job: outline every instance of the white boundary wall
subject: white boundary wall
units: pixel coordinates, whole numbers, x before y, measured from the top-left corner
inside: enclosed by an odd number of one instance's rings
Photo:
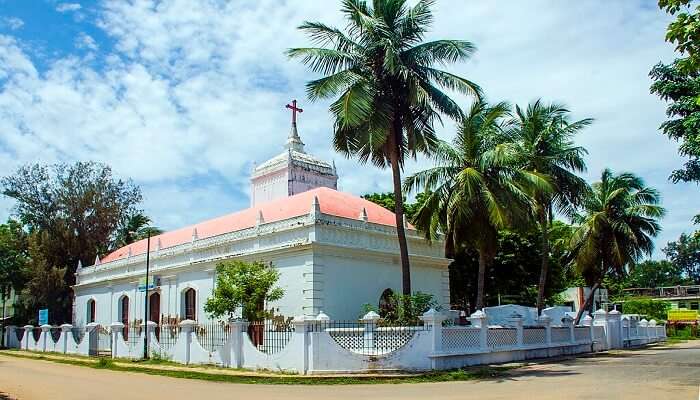
[[[284,348],[272,354],[261,352],[253,344],[247,334],[248,323],[244,321],[229,321],[229,335],[224,345],[218,350],[210,351],[200,345],[195,329],[196,321],[182,321],[176,343],[166,351],[159,343],[154,333],[155,323],[149,322],[137,341],[130,346],[122,337],[123,323],[111,324],[111,354],[113,358],[140,358],[143,352],[143,335],[149,335],[149,352],[185,364],[209,364],[237,368],[278,370],[305,374],[348,373],[378,371],[450,369],[473,365],[499,363],[582,353],[637,346],[666,340],[665,326],[657,325],[656,321],[636,321],[617,312],[595,311],[594,317],[586,316],[580,325],[574,327],[572,318],[564,318],[561,325],[552,325],[549,316],[543,315],[536,320],[536,325],[523,326],[523,315],[514,313],[498,326],[489,326],[486,313],[479,311],[471,315],[471,326],[442,326],[448,315],[430,309],[422,317],[424,328],[415,330],[406,343],[390,352],[368,355],[342,346],[339,340],[326,330],[315,329],[323,318],[299,317],[293,321],[294,330]],[[9,346],[26,350],[93,355],[98,351],[98,324],[88,324],[81,342],[75,343],[71,325],[63,324],[58,341],[54,342],[48,325],[42,326],[40,339],[35,341],[32,333],[34,326],[8,327],[7,342]],[[17,329],[24,330],[21,341],[17,341]],[[365,322],[376,326],[376,319],[364,318]],[[365,334],[378,331],[366,329]]]

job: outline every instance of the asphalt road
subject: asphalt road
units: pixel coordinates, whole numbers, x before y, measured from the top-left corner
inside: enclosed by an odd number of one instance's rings
[[[507,376],[492,380],[442,383],[333,386],[278,386],[217,383],[94,369],[0,355],[0,398],[24,400],[45,399],[96,400],[153,399],[252,399],[256,400],[269,399],[362,399],[366,398],[387,399],[509,399],[526,398],[549,399],[700,399],[700,342],[610,353],[533,365],[510,371]]]

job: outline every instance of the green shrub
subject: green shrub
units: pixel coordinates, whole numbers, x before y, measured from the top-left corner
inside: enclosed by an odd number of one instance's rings
[[[638,314],[649,320],[654,319],[658,321],[665,321],[667,318],[667,312],[670,308],[670,303],[665,301],[655,300],[648,297],[638,297],[634,298],[629,298],[625,299],[622,305],[623,311],[626,314]]]

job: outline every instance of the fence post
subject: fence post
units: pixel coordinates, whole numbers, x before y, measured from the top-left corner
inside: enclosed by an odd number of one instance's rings
[[[423,322],[425,326],[428,326],[431,331],[431,353],[440,353],[442,350],[442,324],[447,317],[441,313],[431,308],[419,317]]]
[[[608,316],[606,311],[602,309],[597,309],[593,314],[593,326],[599,326],[603,327],[603,329],[605,336],[605,349],[611,349],[611,341],[609,329],[607,322],[607,316]]]
[[[294,335],[301,339],[296,341],[302,344],[302,349],[291,349],[292,352],[299,352],[296,357],[301,360],[297,368],[299,374],[306,374],[309,369],[309,345],[310,341],[308,333],[309,327],[314,321],[313,317],[307,317],[303,315],[295,317],[292,322],[294,329]]]
[[[563,326],[568,328],[569,332],[569,342],[574,345],[575,341],[574,324],[574,320],[570,315],[566,314],[562,319],[562,324]]]
[[[514,312],[507,318],[510,325],[516,328],[516,345],[519,349],[523,347],[523,337],[524,333],[523,322],[523,316],[517,313],[518,312]]]
[[[117,345],[124,328],[124,324],[120,322],[114,322],[110,325],[112,338],[111,343],[111,352],[112,358],[117,358],[121,356],[127,356],[125,355],[118,354],[119,345]]]
[[[479,336],[479,347],[482,352],[488,352],[488,319],[485,313],[481,310],[477,310],[477,311],[470,315],[470,321],[473,326],[480,329]]]
[[[190,364],[191,352],[192,333],[196,322],[192,320],[184,320],[180,322],[181,334],[185,339],[185,364]]]
[[[242,368],[244,364],[242,345],[244,339],[243,335],[247,334],[248,321],[239,319],[237,320],[230,320],[229,325],[231,330],[230,334],[231,358],[230,362],[232,368]]]
[[[377,325],[377,321],[381,318],[375,311],[370,311],[364,315],[360,321],[365,324],[364,328],[363,343],[363,347],[366,349],[375,349],[375,333]]]
[[[45,324],[40,326],[40,328],[42,332],[40,338],[40,339],[42,343],[38,346],[37,350],[42,349],[39,351],[45,352],[47,351],[46,346],[47,348],[47,338],[50,334],[51,325]]]
[[[639,321],[638,327],[644,329],[640,329],[641,331],[638,335],[644,338],[644,343],[648,343],[649,342],[648,329],[648,321],[645,319],[641,319],[643,320]]]
[[[64,354],[68,353],[67,352],[67,345],[68,335],[72,333],[71,332],[73,327],[71,324],[63,324],[60,326],[61,330],[61,337],[60,339],[62,343],[61,344],[61,352]]]
[[[10,325],[6,327],[4,334],[5,336],[4,341],[5,345],[9,348],[13,348],[15,347],[14,342],[16,339],[16,335],[15,331],[16,327],[14,325]]]
[[[29,350],[29,341],[32,333],[33,327],[33,326],[28,324],[24,326],[24,328],[25,332],[23,337],[24,345],[24,350]]]
[[[656,342],[658,337],[657,325],[657,321],[655,319],[651,319],[649,322],[650,332],[651,332],[651,336],[654,342]]]
[[[547,347],[551,347],[552,340],[551,329],[551,324],[552,318],[545,314],[543,314],[538,317],[538,323],[545,328],[545,340]]]
[[[88,340],[88,355],[98,355],[98,330],[99,324],[93,322],[85,325],[85,338],[82,340]]]
[[[588,314],[587,314],[582,318],[581,323],[582,324],[580,325],[589,327],[589,340],[591,344],[593,343],[594,339],[593,318]]]

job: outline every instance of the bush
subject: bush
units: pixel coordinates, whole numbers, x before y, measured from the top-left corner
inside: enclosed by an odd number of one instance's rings
[[[658,321],[665,321],[667,318],[667,312],[670,308],[670,302],[656,300],[646,297],[638,297],[636,298],[629,298],[625,300],[622,305],[623,311],[626,314],[638,314],[649,320],[654,319]]]
[[[363,311],[367,312],[372,311],[378,312],[383,319],[387,322],[405,325],[416,325],[420,322],[419,317],[431,308],[440,310],[441,308],[438,302],[434,300],[434,295],[421,292],[417,292],[412,295],[392,294],[389,296],[388,303],[385,307],[378,308],[370,304],[363,305]]]

